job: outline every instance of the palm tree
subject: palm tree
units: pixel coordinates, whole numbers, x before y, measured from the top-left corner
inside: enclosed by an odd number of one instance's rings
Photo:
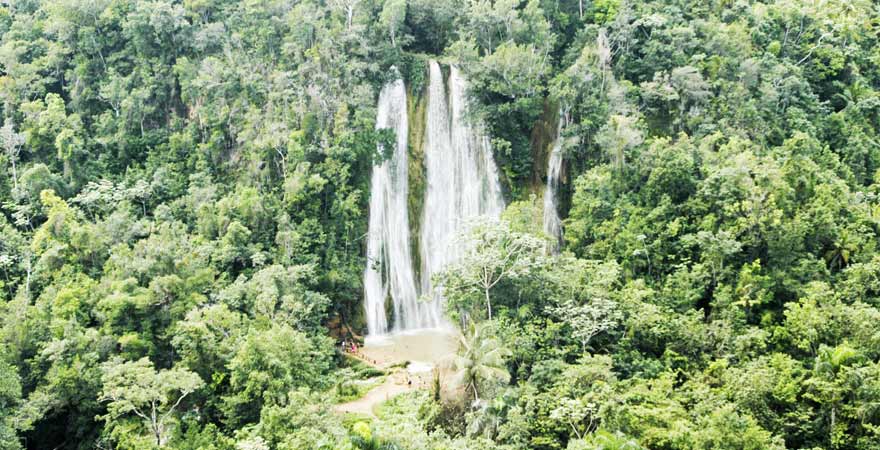
[[[848,394],[845,378],[849,375],[844,370],[860,357],[859,352],[844,342],[843,344],[833,347],[821,346],[817,355],[813,369],[813,376],[805,382],[809,388],[807,395],[814,400],[823,405],[823,409],[826,409],[829,416],[829,443],[832,439],[831,435],[837,426],[837,414],[841,404]]]
[[[858,244],[853,238],[847,229],[843,229],[839,237],[833,244],[830,250],[826,252],[825,257],[831,270],[837,269],[839,270],[845,268],[849,263],[852,255],[858,251]]]
[[[512,353],[503,347],[499,340],[492,336],[489,330],[492,322],[486,322],[478,324],[472,322],[467,335],[461,334],[458,354],[452,358],[449,365],[456,371],[453,376],[453,383],[458,386],[464,386],[466,396],[469,392],[473,394],[474,403],[480,402],[480,392],[489,382],[504,383],[509,382],[510,376],[506,368],[504,359]]]
[[[504,422],[508,411],[516,401],[515,395],[511,395],[511,391],[509,388],[506,392],[496,396],[493,400],[480,402],[477,408],[468,415],[467,434],[471,436],[481,435],[490,440],[494,439],[498,432],[499,428]]]

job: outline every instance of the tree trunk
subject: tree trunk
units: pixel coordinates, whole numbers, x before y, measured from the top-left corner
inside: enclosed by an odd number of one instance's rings
[[[488,313],[488,319],[491,320],[492,318],[492,310],[489,292],[489,289],[484,290]]]
[[[31,294],[30,290],[32,274],[32,267],[31,258],[30,254],[27,255],[26,275],[25,290],[26,297],[29,301]],[[30,224],[30,219],[29,222]]]
[[[832,406],[831,411],[829,435],[829,444],[830,442],[833,446],[834,437],[833,439],[835,425],[836,421],[836,407]]]
[[[162,442],[160,426],[157,421],[157,415],[154,409],[152,415],[152,419],[151,417],[153,430],[156,440],[157,446],[162,448]]]
[[[11,162],[13,175],[14,188],[17,192],[18,191],[17,178],[17,174],[15,157],[10,158]]]
[[[578,439],[582,439],[583,436],[582,435],[578,430],[574,423],[570,420],[569,419],[569,424],[571,427],[574,433],[577,437]]]

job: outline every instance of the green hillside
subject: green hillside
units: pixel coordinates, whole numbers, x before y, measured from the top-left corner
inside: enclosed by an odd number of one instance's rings
[[[499,450],[877,450],[880,444],[880,2],[867,0],[290,0],[7,0],[0,7],[0,450],[298,450],[302,449]],[[397,372],[345,357],[338,343],[367,335],[363,293],[372,169],[388,160],[395,133],[375,128],[380,88],[400,74],[406,85],[408,122],[408,209],[412,248],[418,247],[426,183],[427,61],[457,67],[469,80],[467,121],[486,126],[506,207],[501,221],[479,220],[458,237],[467,251],[431,280],[444,294],[446,315],[464,342],[435,384],[389,398],[368,415],[340,414],[333,406],[359,397]],[[549,157],[556,143],[563,156],[556,202],[564,231],[558,253],[542,224]]]

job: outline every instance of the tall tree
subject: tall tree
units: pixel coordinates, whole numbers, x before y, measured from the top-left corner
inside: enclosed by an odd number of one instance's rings
[[[107,413],[104,418],[110,426],[112,436],[116,439],[128,439],[115,432],[125,433],[124,421],[134,416],[142,420],[157,447],[166,447],[177,418],[175,414],[186,397],[202,387],[204,383],[195,373],[183,368],[156,370],[148,358],[142,358],[136,361],[113,360],[105,364],[102,380],[104,386],[98,400],[107,402]]]
[[[497,285],[504,280],[528,275],[532,269],[536,268],[543,257],[544,241],[525,233],[512,232],[507,222],[488,219],[479,219],[464,226],[465,233],[459,243],[462,253],[459,258],[439,275],[437,280],[445,293],[455,299],[466,298],[471,292],[480,292],[486,308],[487,316],[491,321],[493,316],[490,292]]]

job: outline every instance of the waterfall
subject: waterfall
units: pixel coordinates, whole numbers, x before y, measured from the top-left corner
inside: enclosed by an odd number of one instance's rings
[[[497,167],[494,162],[489,136],[485,132],[481,123],[472,123],[467,117],[467,84],[456,67],[452,66],[450,70],[449,84],[451,111],[452,109],[451,130],[453,149],[460,163],[457,171],[461,187],[457,193],[460,197],[460,219],[466,219],[478,216],[500,217],[504,206]]]
[[[466,220],[478,216],[499,217],[504,207],[497,170],[492,157],[490,141],[480,124],[467,119],[467,83],[455,66],[451,67],[447,89],[438,63],[430,60],[429,68],[428,105],[424,147],[427,172],[426,194],[421,225],[420,247],[421,265],[421,286],[423,294],[429,296],[433,312],[439,320],[442,316],[442,299],[433,293],[431,287],[431,277],[459,255],[453,238],[462,232],[461,227]]]
[[[561,220],[558,213],[558,203],[557,194],[562,164],[563,131],[565,119],[563,111],[560,109],[556,135],[551,152],[548,159],[547,178],[544,194],[543,203],[543,227],[544,231],[553,241],[551,245],[551,251],[556,252],[560,248],[562,237],[562,233]]]
[[[408,130],[406,93],[403,81],[397,80],[386,85],[380,92],[376,129],[391,128],[397,133],[396,147],[391,157],[373,168],[371,189],[367,251],[367,266],[364,272],[365,306],[369,336],[380,336],[388,332],[440,327],[446,323],[443,314],[443,299],[432,291],[431,277],[458,256],[454,237],[462,232],[461,227],[466,220],[481,215],[499,218],[504,206],[497,169],[492,156],[490,141],[481,124],[467,118],[466,81],[455,67],[451,67],[448,83],[444,83],[443,75],[438,62],[430,61],[424,144],[426,184],[419,240],[419,253],[421,260],[421,281],[416,283],[411,253],[407,201],[408,190],[407,159]],[[389,296],[393,307],[393,327],[389,327],[385,306]],[[419,302],[419,292],[425,298]]]
[[[431,293],[431,283],[430,278],[447,259],[451,251],[447,238],[454,226],[454,211],[456,210],[455,181],[456,162],[453,158],[451,136],[451,120],[445,87],[440,66],[434,61],[430,61],[424,146],[426,172],[427,176],[420,238],[421,284],[422,292]],[[438,299],[431,300],[441,310]]]
[[[403,81],[398,79],[385,85],[379,95],[376,129],[390,129],[394,131],[396,145],[389,157],[373,168],[371,183],[367,248],[367,266],[364,272],[365,308],[369,335],[381,335],[389,330],[385,309],[386,298],[390,295],[393,306],[394,328],[401,329],[417,326],[415,318],[420,307],[413,268],[407,203],[408,189],[408,165],[407,160],[408,126],[406,92]],[[380,153],[387,154],[381,147]]]

